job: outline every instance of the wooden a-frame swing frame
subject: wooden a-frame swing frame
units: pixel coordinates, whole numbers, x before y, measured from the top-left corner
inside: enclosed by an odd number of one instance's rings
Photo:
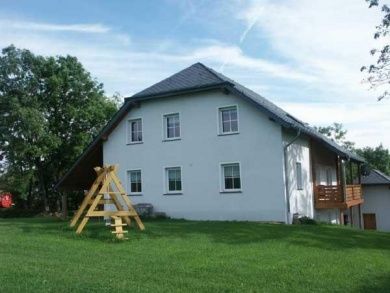
[[[119,179],[116,174],[117,170],[117,165],[109,165],[111,166],[95,167],[94,169],[97,174],[97,177],[86,195],[78,210],[71,221],[70,226],[74,227],[82,216],[83,217],[76,230],[77,235],[81,233],[91,217],[109,217],[115,220],[115,224],[111,226],[116,227],[117,232],[112,233],[116,233],[118,238],[123,238],[122,225],[118,220],[118,217],[124,220],[129,227],[131,224],[131,218],[133,218],[141,231],[145,229],[143,224],[126,193]],[[112,204],[116,207],[117,211],[108,210],[100,211],[95,209],[100,205],[104,205],[105,204]]]

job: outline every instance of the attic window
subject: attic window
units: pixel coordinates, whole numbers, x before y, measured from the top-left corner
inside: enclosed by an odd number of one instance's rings
[[[227,107],[219,108],[219,133],[222,134],[229,134],[238,133],[238,111],[237,106],[229,106]]]
[[[128,132],[127,142],[128,144],[141,143],[142,143],[142,119],[133,119],[128,121],[128,125],[127,134]]]

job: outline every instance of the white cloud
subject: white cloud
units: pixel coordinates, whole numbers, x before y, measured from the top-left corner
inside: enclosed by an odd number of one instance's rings
[[[217,68],[227,60],[229,60],[229,68],[242,73],[250,71],[252,75],[266,75],[289,80],[312,81],[313,77],[298,71],[285,65],[258,58],[246,56],[239,47],[222,43],[214,40],[197,40],[195,44],[184,46],[180,44],[171,44],[164,50],[152,51],[148,48],[153,48],[153,42],[149,42],[147,46],[140,44],[133,46],[130,41],[130,36],[122,33],[103,33],[106,29],[102,29],[100,34],[94,34],[100,30],[93,25],[82,27],[78,25],[68,25],[64,27],[42,22],[38,25],[29,25],[25,22],[11,21],[5,19],[0,22],[0,32],[2,36],[0,40],[0,46],[4,47],[12,43],[21,48],[27,48],[38,54],[49,55],[70,54],[78,57],[92,74],[104,82],[109,93],[118,91],[124,94],[133,93],[191,64],[199,61],[204,62]],[[92,34],[81,37],[76,34],[67,34],[65,38],[61,33],[55,34],[46,32],[53,29],[69,29],[78,29],[86,33],[89,28]],[[159,39],[154,42],[159,45]]]
[[[147,40],[147,44],[132,42],[129,35],[99,24],[75,24],[61,25],[46,23],[35,23],[31,27],[28,22],[3,18],[0,22],[0,47],[4,47],[12,43],[21,48],[27,48],[38,54],[49,55],[76,55],[87,69],[104,84],[107,92],[111,94],[117,91],[126,96],[130,95],[198,61],[203,62],[217,69],[228,60],[225,69],[226,75],[269,97],[277,97],[282,107],[301,119],[315,125],[326,125],[335,121],[344,123],[348,130],[350,139],[361,145],[377,145],[380,141],[390,148],[390,140],[387,134],[389,128],[389,101],[384,101],[380,104],[376,103],[374,94],[366,91],[360,81],[362,77],[358,68],[370,61],[369,50],[372,46],[372,28],[379,18],[363,4],[355,4],[351,2],[335,5],[334,1],[316,1],[316,6],[308,0],[284,2],[257,2],[243,10],[240,19],[245,21],[245,29],[241,35],[241,42],[255,33],[263,32],[275,51],[290,62],[285,64],[269,59],[250,56],[238,45],[226,44],[217,40],[189,40],[184,45],[167,39],[164,46],[159,46],[162,40]],[[309,98],[309,92],[321,97],[321,103],[294,102],[299,97],[301,101]],[[283,88],[282,95],[277,94],[279,88]],[[345,5],[353,11],[346,11]],[[341,18],[346,13],[346,19]],[[331,14],[335,8],[335,15]]]
[[[0,26],[6,27],[9,29],[13,29],[35,31],[60,32],[67,32],[88,33],[106,33],[110,31],[110,28],[101,24],[56,24],[48,23],[30,22],[10,20],[0,20]]]
[[[314,79],[302,85],[301,90],[293,90],[278,99],[281,106],[303,120],[315,125],[328,125],[334,122],[342,122],[349,131],[349,138],[360,146],[369,145],[373,146],[382,142],[390,148],[390,138],[388,134],[390,127],[390,101],[375,102],[379,91],[368,91],[368,86],[361,82],[365,75],[360,72],[360,67],[376,61],[369,55],[369,50],[382,44],[373,38],[375,27],[381,19],[380,9],[369,9],[366,1],[348,0],[342,1],[334,0],[318,1],[308,0],[276,1],[259,0],[241,2],[241,11],[238,15],[238,19],[244,22],[247,28],[255,23],[255,29],[250,33],[267,40],[276,55],[281,56],[293,64],[304,74],[311,75]],[[311,98],[317,99],[316,103],[310,103]],[[297,98],[307,101],[294,102]],[[272,88],[266,90],[273,94]]]
[[[278,77],[287,79],[308,81],[312,81],[313,77],[307,74],[302,73],[292,68],[285,65],[272,62],[263,59],[246,56],[238,46],[222,46],[214,45],[212,46],[202,47],[192,52],[188,59],[209,60],[215,62],[220,62],[225,64],[225,60],[229,60],[229,66],[234,66],[234,67],[248,70],[252,70],[252,74],[258,71]]]
[[[252,1],[237,15],[242,20],[249,26],[255,22],[258,28],[258,34],[266,38],[277,53],[294,62],[306,73],[315,76],[322,85],[323,90],[330,86],[339,87],[344,99],[368,99],[367,95],[372,97],[376,94],[366,92],[367,86],[361,83],[364,76],[360,71],[360,67],[373,61],[369,53],[370,49],[378,45],[373,38],[373,34],[380,19],[380,12],[374,9],[368,9],[366,1],[346,0],[341,2],[337,0],[316,1],[308,0],[294,1]]]
[[[281,107],[295,116],[312,125],[319,126],[327,126],[334,122],[338,122],[342,123],[348,131],[348,138],[352,141],[356,142],[359,147],[370,145],[375,146],[381,143],[388,147],[390,146],[390,136],[387,135],[390,128],[390,101],[386,100],[380,103],[375,101],[371,102],[359,103],[309,103],[305,102],[301,103],[294,103],[288,102],[282,103],[278,103]]]

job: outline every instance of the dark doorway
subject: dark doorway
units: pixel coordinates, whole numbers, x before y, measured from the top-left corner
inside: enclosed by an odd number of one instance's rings
[[[376,217],[375,213],[363,213],[363,217],[364,227],[365,230],[376,230]]]

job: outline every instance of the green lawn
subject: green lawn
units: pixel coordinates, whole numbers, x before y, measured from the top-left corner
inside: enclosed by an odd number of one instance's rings
[[[244,292],[296,291],[351,292],[390,292],[390,233],[364,232],[333,226],[293,226],[239,222],[202,222],[163,220],[146,222],[146,231],[142,232],[132,229],[128,235],[129,241],[118,241],[113,239],[108,229],[100,222],[90,223],[82,236],[78,236],[68,227],[68,223],[50,219],[35,218],[31,219],[0,219],[0,292],[27,291],[32,292],[148,291],[153,292],[159,291]]]

